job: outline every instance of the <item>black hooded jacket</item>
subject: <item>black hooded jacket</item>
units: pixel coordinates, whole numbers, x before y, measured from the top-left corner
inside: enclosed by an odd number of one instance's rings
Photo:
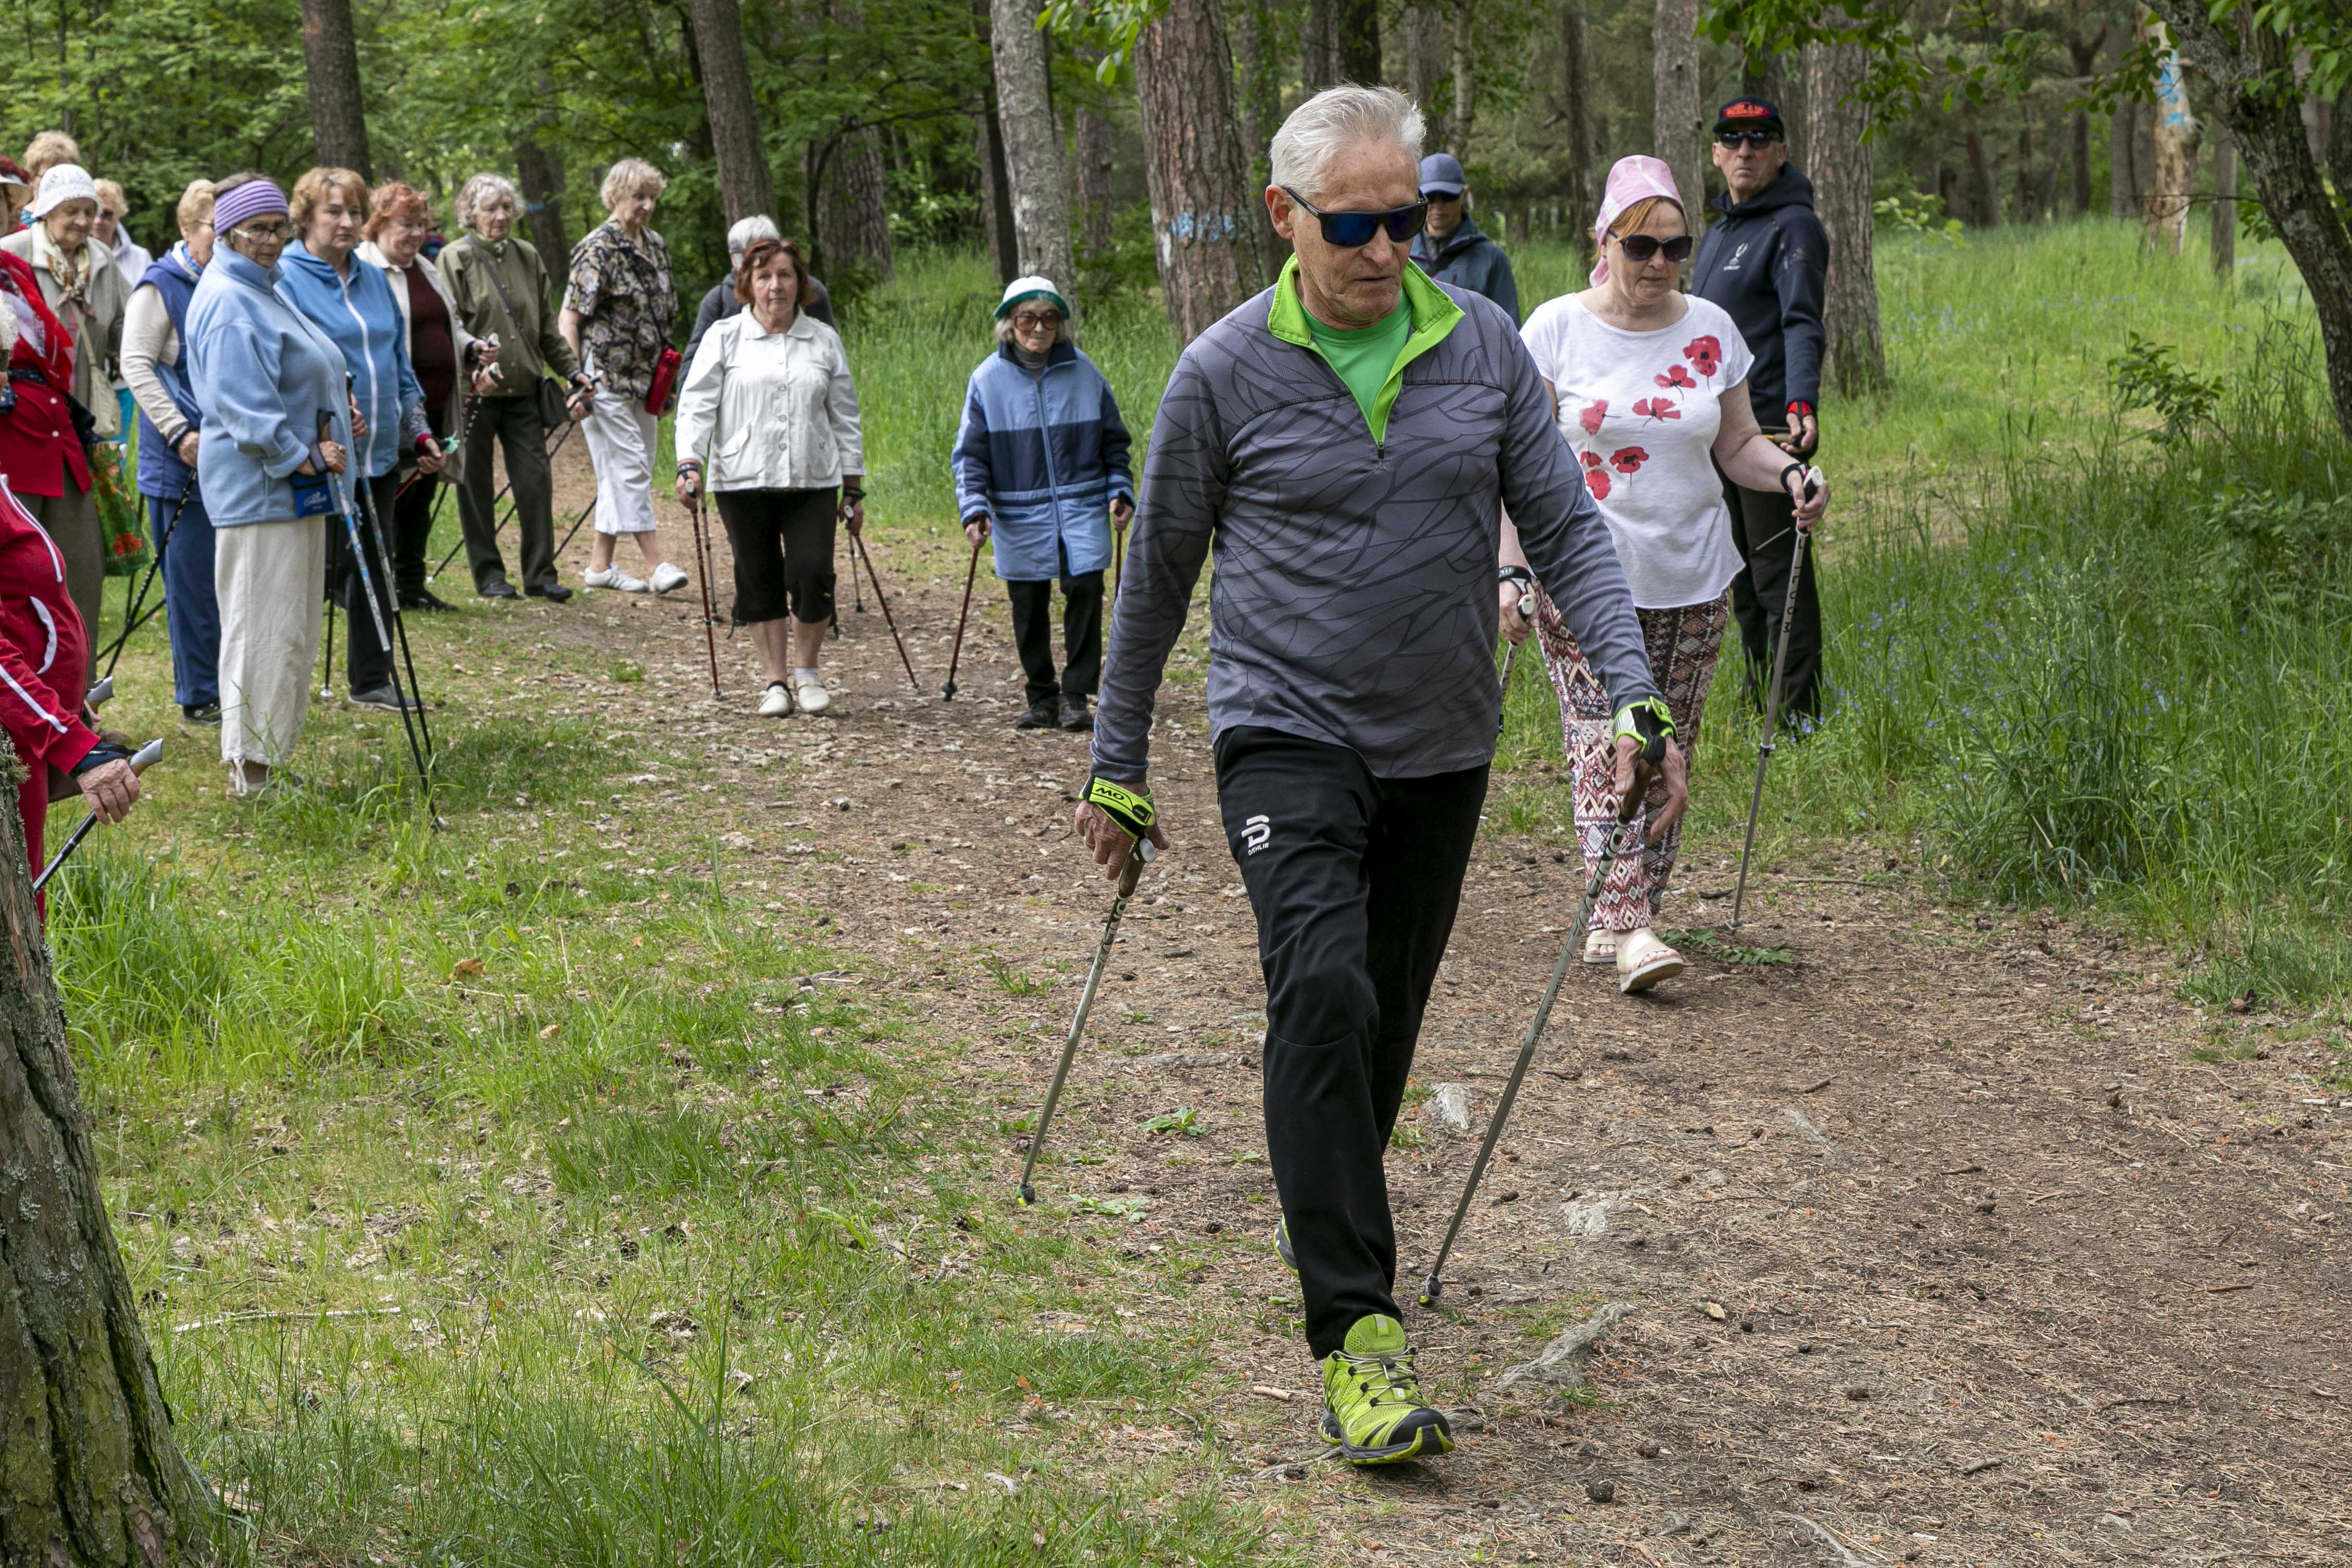
[[[1790,402],[1818,405],[1824,342],[1822,310],[1829,248],[1825,232],[1812,210],[1812,186],[1792,164],[1751,200],[1734,205],[1727,191],[1709,203],[1719,217],[1698,242],[1691,292],[1724,308],[1732,316],[1754,358],[1748,382],[1756,418],[1766,428],[1786,428]]]

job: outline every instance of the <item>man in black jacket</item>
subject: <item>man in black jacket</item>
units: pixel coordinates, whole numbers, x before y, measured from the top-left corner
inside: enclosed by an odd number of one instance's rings
[[[1812,186],[1788,161],[1784,125],[1775,106],[1760,99],[1742,97],[1722,106],[1710,152],[1728,188],[1710,204],[1719,216],[1698,244],[1692,291],[1727,309],[1754,355],[1747,385],[1760,427],[1794,456],[1811,459],[1818,443],[1817,406],[1824,343],[1822,312],[1828,260],[1827,235],[1812,211]],[[1792,502],[1786,494],[1747,491],[1724,481],[1737,546],[1748,568],[1732,584],[1733,604],[1747,656],[1750,695],[1760,708],[1780,630],[1795,544]],[[1810,566],[1799,588],[1784,677],[1784,710],[1802,727],[1818,714],[1822,639],[1814,570]]]

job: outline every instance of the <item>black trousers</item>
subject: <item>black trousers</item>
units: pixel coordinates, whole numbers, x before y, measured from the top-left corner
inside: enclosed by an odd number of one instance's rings
[[[1059,579],[1066,601],[1064,616],[1065,666],[1057,682],[1052,647],[1052,580],[1008,582],[1016,646],[1026,677],[1026,696],[1033,705],[1062,695],[1091,697],[1098,688],[1101,661],[1104,573],[1099,570]]]
[[[1392,1292],[1397,1254],[1382,1159],[1401,1105],[1427,998],[1452,928],[1488,780],[1486,767],[1424,779],[1378,779],[1353,749],[1257,727],[1234,727],[1217,738],[1216,759],[1223,821],[1257,920],[1268,1017],[1263,1074],[1268,1155],[1302,1281],[1309,1346],[1318,1359],[1340,1348],[1352,1323],[1369,1314],[1400,1315]]]
[[[740,626],[792,617],[808,625],[830,622],[834,612],[835,526],[840,503],[837,487],[815,489],[759,489],[712,492],[733,555],[735,588],[732,621]]]
[[[1759,713],[1765,705],[1787,599],[1789,577],[1797,542],[1793,526],[1794,503],[1784,491],[1760,492],[1741,488],[1725,476],[1722,486],[1731,516],[1734,542],[1747,569],[1732,580],[1732,604],[1745,655],[1746,694]],[[1818,560],[1810,547],[1791,622],[1787,663],[1783,676],[1783,713],[1788,716],[1818,716],[1822,647],[1820,604],[1817,591]]]
[[[399,594],[411,599],[425,591],[429,538],[434,521],[434,503],[443,488],[440,478],[418,474],[399,495],[384,519],[394,559],[394,578]],[[446,406],[429,416],[429,426],[436,438],[446,441],[449,434]],[[403,478],[407,480],[410,470],[403,470]]]
[[[549,434],[541,420],[535,394],[515,394],[475,398],[468,406],[460,430],[465,444],[458,503],[464,542],[476,591],[508,579],[498,545],[492,500],[499,488],[492,456],[493,444],[502,448],[519,527],[521,582],[525,588],[555,586],[559,580],[554,557],[551,470],[546,454]]]
[[[350,537],[342,517],[331,517],[321,520],[327,528],[326,581],[331,597],[341,607],[346,623],[346,665],[350,692],[355,695],[388,685],[393,680],[393,653],[378,640],[359,572],[350,550]],[[396,608],[392,585],[363,513],[359,513],[359,532],[367,551],[368,580],[374,587],[387,633],[391,632]],[[368,486],[375,515],[389,530],[398,483],[395,471],[374,479],[352,481]],[[349,495],[356,512],[360,501],[355,489]]]

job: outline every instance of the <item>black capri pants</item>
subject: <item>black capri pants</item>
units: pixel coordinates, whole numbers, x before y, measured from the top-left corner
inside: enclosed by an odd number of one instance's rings
[[[734,558],[735,596],[731,619],[737,626],[781,619],[788,613],[803,623],[828,622],[834,612],[835,527],[838,510],[837,487],[814,489],[758,489],[713,492]]]

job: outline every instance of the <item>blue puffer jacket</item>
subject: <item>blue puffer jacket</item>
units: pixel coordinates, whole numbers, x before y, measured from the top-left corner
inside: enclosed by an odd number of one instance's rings
[[[298,507],[288,476],[313,454],[320,412],[331,415],[331,439],[350,447],[343,355],[324,332],[287,301],[278,288],[283,268],[265,269],[222,244],[202,274],[188,311],[185,360],[202,419],[199,465],[205,508],[216,528],[295,519]]]
[[[342,353],[353,380],[352,394],[366,423],[367,435],[353,461],[353,473],[372,479],[391,472],[403,450],[425,430],[421,385],[414,374],[407,350],[405,322],[383,269],[352,256],[346,277],[297,242],[287,246],[279,264],[281,295],[328,334]]]
[[[1034,581],[1106,570],[1112,556],[1107,509],[1114,497],[1135,496],[1129,465],[1130,438],[1106,379],[1090,359],[1066,341],[1052,348],[1042,373],[1027,371],[1008,344],[982,362],[971,375],[952,459],[960,518],[984,513],[991,518],[996,574],[1008,581]]]

